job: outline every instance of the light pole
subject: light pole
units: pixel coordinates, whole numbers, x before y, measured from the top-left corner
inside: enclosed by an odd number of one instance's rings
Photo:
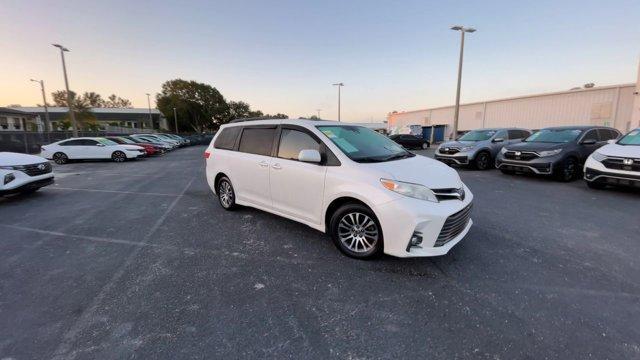
[[[74,112],[73,111],[72,97],[69,88],[68,78],[66,68],[64,53],[71,51],[63,46],[59,44],[51,44],[55,47],[60,49],[65,84],[67,99],[67,103],[69,111],[69,115],[72,123],[73,133],[73,137],[78,137],[78,130]]]
[[[321,109],[317,109],[317,115],[318,119],[321,119],[320,112],[321,114]]]
[[[341,87],[345,85],[342,83],[334,83],[333,86],[337,86],[338,88],[338,120],[340,123],[341,119]]]
[[[48,106],[47,104],[43,80],[40,80],[30,79],[30,81],[39,83],[40,84],[43,101],[45,112],[45,132],[51,131],[49,114],[48,111]]]
[[[146,93],[148,100],[148,110],[150,125],[153,130],[153,123],[151,111],[150,100],[150,94],[148,93]],[[143,123],[142,124],[143,126]]]
[[[457,84],[456,99],[454,118],[453,131],[453,139],[455,140],[457,136],[459,116],[460,97],[461,87],[462,70],[464,47],[465,33],[472,33],[476,31],[476,29],[469,27],[457,26],[459,25],[451,27],[451,30],[460,31],[461,35],[461,39],[459,59],[458,74]]]
[[[177,116],[177,112],[175,107],[173,107],[174,116],[175,130],[177,135],[179,133],[178,128]]]

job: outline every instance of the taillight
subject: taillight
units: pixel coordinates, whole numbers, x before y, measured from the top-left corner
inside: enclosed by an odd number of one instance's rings
[[[204,154],[204,158],[207,159],[209,158],[211,154],[209,153],[211,152],[205,151]]]

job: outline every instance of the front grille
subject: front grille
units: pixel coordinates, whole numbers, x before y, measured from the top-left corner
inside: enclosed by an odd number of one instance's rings
[[[472,205],[471,203],[460,211],[448,217],[443,226],[434,246],[439,247],[444,245],[459,235],[466,227],[470,219]]]
[[[640,159],[618,158],[607,158],[601,162],[606,168],[613,169],[628,171],[633,171],[640,172]],[[626,160],[627,164],[624,164]],[[631,161],[631,164],[628,163]]]
[[[28,165],[23,165],[17,169],[25,173],[30,176],[37,176],[49,173],[52,171],[52,167],[50,163],[46,162],[44,163]]]
[[[439,149],[439,153],[444,154],[448,154],[450,155],[458,153],[460,150],[459,148],[453,147],[442,147]]]
[[[464,188],[446,188],[442,189],[432,189],[436,197],[439,201],[448,200],[459,200],[463,201],[465,198],[465,192]]]
[[[508,151],[507,151],[504,154],[504,158],[506,159],[522,161],[529,161],[539,157],[537,153],[531,152]]]

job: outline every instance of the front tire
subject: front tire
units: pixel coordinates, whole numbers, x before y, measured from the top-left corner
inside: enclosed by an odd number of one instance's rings
[[[68,163],[68,159],[67,155],[61,152],[58,152],[53,155],[53,159],[56,164],[62,165]]]
[[[234,210],[237,206],[235,202],[236,197],[235,192],[230,180],[226,177],[222,177],[218,182],[216,187],[218,199],[222,207],[226,210]]]
[[[122,162],[126,161],[126,154],[121,151],[115,151],[112,155],[111,157],[114,162],[122,163]]]
[[[368,207],[358,204],[348,204],[341,207],[332,215],[329,227],[329,231],[336,247],[344,254],[350,257],[360,259],[370,259],[380,255],[383,249],[383,234],[382,229],[375,215]]]
[[[558,172],[556,176],[559,181],[565,182],[569,182],[574,180],[579,173],[577,160],[573,158],[567,158],[560,167]]]
[[[481,170],[486,170],[490,168],[491,161],[491,157],[489,153],[483,151],[477,154],[474,160],[474,165],[476,169]]]

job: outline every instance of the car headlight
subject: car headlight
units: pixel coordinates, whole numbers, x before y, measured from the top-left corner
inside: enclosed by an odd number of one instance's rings
[[[439,202],[432,190],[422,185],[392,180],[386,179],[380,179],[383,186],[387,189],[393,191],[402,195],[422,200],[425,200],[433,202]]]
[[[9,173],[4,176],[4,185],[8,184],[9,183],[15,179],[15,175],[13,173]]]
[[[601,162],[607,158],[606,156],[596,151],[594,152],[593,152],[591,157],[595,160],[599,162]]]
[[[542,157],[546,157],[553,156],[558,154],[563,150],[561,149],[554,149],[556,150],[551,150],[543,151],[539,152],[539,156]]]
[[[502,147],[500,151],[501,154],[504,154],[508,151],[506,147]]]

